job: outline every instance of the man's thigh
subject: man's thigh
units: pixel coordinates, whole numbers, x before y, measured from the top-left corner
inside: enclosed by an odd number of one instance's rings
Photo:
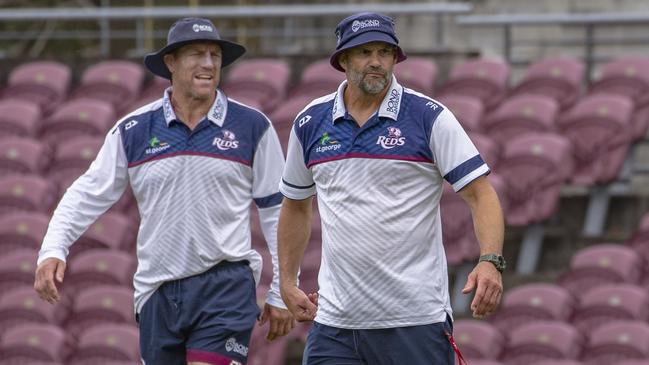
[[[303,357],[302,365],[361,365],[363,364],[358,356],[355,346],[353,330],[343,329],[328,326],[315,322],[314,323],[308,335]]]

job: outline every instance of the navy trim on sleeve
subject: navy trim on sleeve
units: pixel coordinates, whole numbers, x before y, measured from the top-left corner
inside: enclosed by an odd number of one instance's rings
[[[302,186],[294,185],[289,183],[283,179],[282,178],[282,182],[286,185],[292,188],[299,189],[307,189],[311,188],[316,184],[314,183],[308,186]]]
[[[484,164],[484,162],[480,155],[477,155],[464,162],[445,175],[443,179],[447,180],[450,184],[454,184],[480,166]]]
[[[255,204],[256,204],[258,208],[265,208],[277,205],[281,203],[283,199],[283,195],[281,193],[277,192],[277,193],[265,197],[259,198],[254,198]]]

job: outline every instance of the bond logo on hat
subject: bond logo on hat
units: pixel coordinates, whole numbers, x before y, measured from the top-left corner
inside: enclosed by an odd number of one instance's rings
[[[194,32],[206,31],[207,32],[213,32],[213,28],[209,25],[195,24],[193,24],[192,28]]]
[[[363,29],[369,27],[380,27],[380,23],[379,20],[371,19],[370,20],[366,20],[362,21],[355,20],[352,24],[352,30],[353,32],[357,32],[358,30]]]

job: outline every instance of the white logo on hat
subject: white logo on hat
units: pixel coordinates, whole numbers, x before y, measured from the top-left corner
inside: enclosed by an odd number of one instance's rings
[[[352,24],[352,32],[356,32],[361,29],[368,27],[377,27],[381,26],[379,20],[369,19],[371,20],[367,20],[361,21],[355,20]]]
[[[193,26],[192,28],[194,32],[205,31],[209,32],[213,32],[213,28],[210,26],[209,25],[193,24]]]

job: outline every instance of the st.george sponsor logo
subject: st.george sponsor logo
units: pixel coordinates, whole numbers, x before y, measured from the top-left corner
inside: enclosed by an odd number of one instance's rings
[[[149,146],[150,147],[145,150],[145,154],[153,154],[161,152],[171,147],[167,142],[162,142],[155,136],[153,136],[149,141]]]
[[[243,344],[238,343],[234,337],[230,337],[226,342],[225,345],[226,351],[231,352],[235,352],[243,356],[247,356],[248,352],[248,347],[243,345]]]
[[[379,21],[374,19],[370,19],[370,20],[359,21],[357,20],[352,23],[352,32],[356,32],[361,29],[368,27],[377,27],[381,26]]]
[[[320,139],[320,146],[318,146],[315,150],[315,152],[319,153],[337,150],[341,148],[341,144],[337,141],[335,140],[331,140],[331,138],[328,133],[329,132],[324,132]]]
[[[398,128],[394,127],[388,127],[388,136],[379,136],[376,143],[377,144],[381,145],[382,148],[387,149],[391,149],[398,146],[404,146],[406,138],[402,136],[402,132]]]
[[[236,135],[232,132],[228,130],[223,130],[223,137],[215,137],[213,141],[213,145],[217,147],[220,150],[225,150],[234,149],[238,148],[239,144],[239,140],[236,140]]]

